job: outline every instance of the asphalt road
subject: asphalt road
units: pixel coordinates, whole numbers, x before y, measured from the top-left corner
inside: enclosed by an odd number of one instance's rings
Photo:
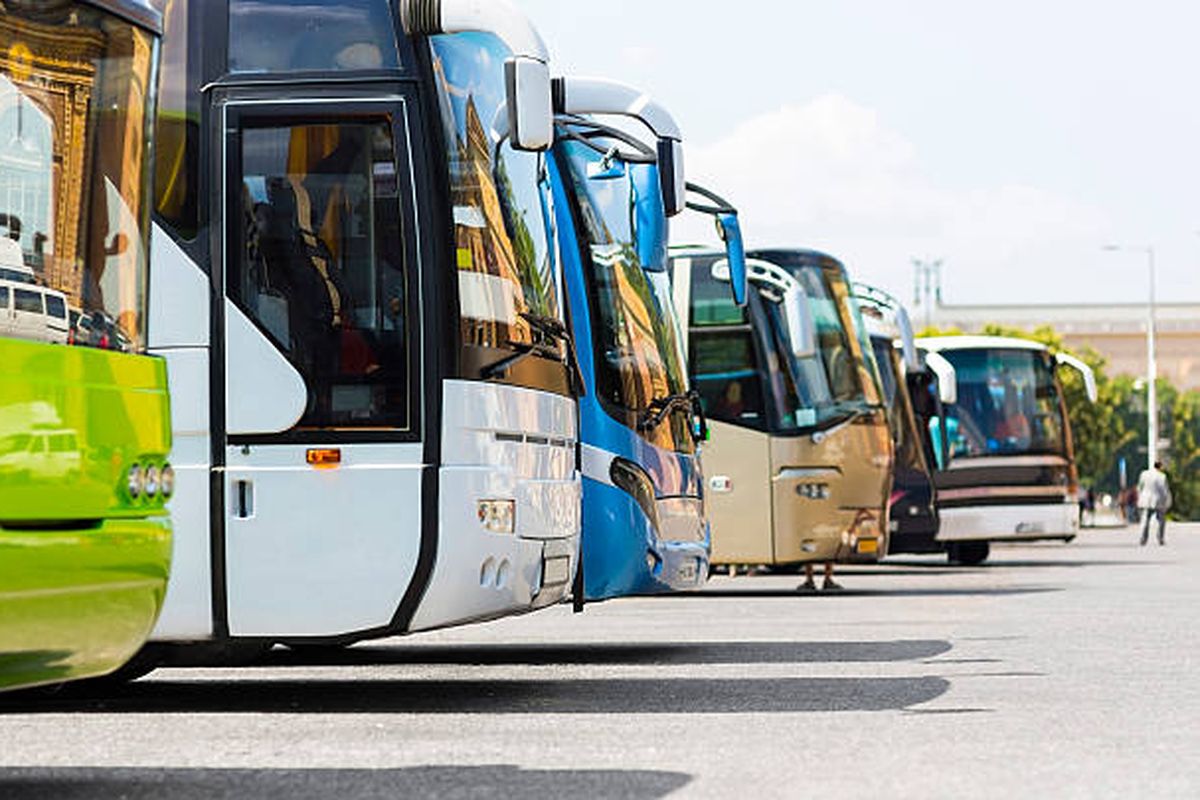
[[[1085,532],[1075,544],[999,548],[984,568],[952,569],[932,557],[842,572],[842,595],[802,597],[791,592],[798,579],[781,576],[718,578],[700,595],[615,602],[591,607],[580,617],[561,607],[529,617],[329,653],[274,652],[263,666],[234,670],[159,671],[109,698],[0,699],[0,798],[271,798],[754,797],[1199,797],[1200,786],[1200,526],[1178,527],[1165,548],[1138,548],[1130,532]]]

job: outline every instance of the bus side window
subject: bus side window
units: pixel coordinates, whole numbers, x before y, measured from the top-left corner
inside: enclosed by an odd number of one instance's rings
[[[390,120],[357,120],[353,122],[250,127],[242,130],[242,175],[240,215],[228,221],[231,234],[240,236],[240,255],[229,278],[229,293],[300,371],[309,389],[309,406],[299,426],[307,429],[368,427],[407,428],[410,421],[406,267],[395,147]]]
[[[761,430],[766,428],[762,383],[756,365],[752,334],[748,329],[715,333],[694,332],[691,347],[691,360],[694,385],[700,393],[706,415],[713,420]]]

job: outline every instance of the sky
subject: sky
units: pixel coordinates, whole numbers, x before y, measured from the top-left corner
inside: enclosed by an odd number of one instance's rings
[[[1146,255],[1102,251],[1109,244],[1156,248],[1160,300],[1200,302],[1200,5],[1179,0],[1011,0],[987,3],[952,0],[843,0],[832,2],[670,0],[514,0],[532,17],[550,47],[555,73],[605,77],[637,85],[669,108],[685,131],[689,179],[705,184],[739,206],[748,245],[812,246],[842,258],[856,278],[912,300],[914,258],[944,260],[944,299],[953,303],[1142,302],[1148,294]],[[712,241],[710,222],[687,214],[673,222],[674,241]]]

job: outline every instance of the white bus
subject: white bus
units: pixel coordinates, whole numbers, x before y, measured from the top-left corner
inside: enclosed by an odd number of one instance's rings
[[[936,478],[940,524],[938,540],[946,545],[952,562],[976,564],[987,560],[991,541],[1071,540],[1079,533],[1078,479],[1072,435],[1057,371],[1060,365],[1082,373],[1090,400],[1096,401],[1096,384],[1092,369],[1077,359],[1064,354],[1054,357],[1042,343],[1008,337],[952,336],[916,340],[921,350],[940,355],[955,367],[956,401],[944,407],[944,416],[933,424],[938,471]]]
[[[271,643],[335,645],[500,617],[556,604],[568,594],[578,561],[581,499],[575,366],[568,338],[546,151],[553,139],[551,83],[546,47],[526,18],[507,2],[356,0],[173,0],[166,19],[150,334],[153,350],[169,360],[174,406],[176,547],[170,587],[154,640],[167,661],[233,657]]]

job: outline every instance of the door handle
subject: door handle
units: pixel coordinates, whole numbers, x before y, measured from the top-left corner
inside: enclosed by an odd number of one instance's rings
[[[234,485],[234,514],[237,519],[252,519],[254,515],[254,487],[252,482],[248,480],[237,480]]]

